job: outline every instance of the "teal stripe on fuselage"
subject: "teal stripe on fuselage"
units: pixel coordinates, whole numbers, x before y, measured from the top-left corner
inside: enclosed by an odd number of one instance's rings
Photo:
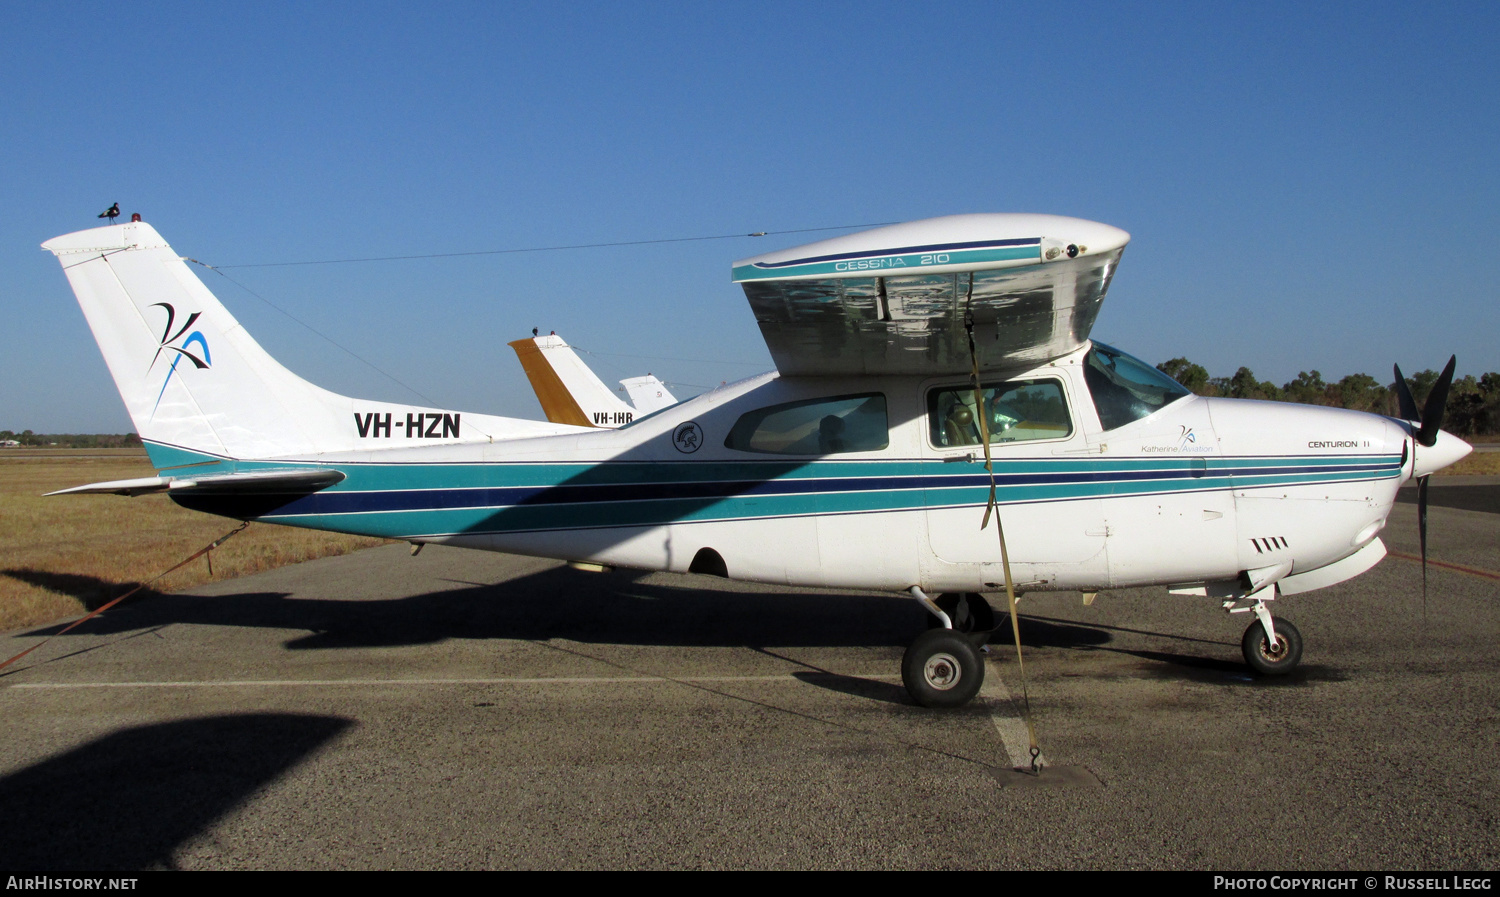
[[[780,479],[893,478],[920,477],[924,485],[839,491],[611,501],[576,500],[551,504],[516,504],[508,506],[266,515],[266,521],[400,538],[454,534],[618,527],[647,527],[678,523],[983,505],[988,497],[988,482],[975,483],[976,466],[909,461],[815,461],[797,465],[759,462],[563,465],[532,464],[367,466],[338,464],[350,477],[328,491],[380,494],[399,482],[396,491],[444,490],[519,485],[540,487],[728,481],[765,483]],[[1115,459],[1091,462],[1032,459],[997,464],[997,499],[1005,504],[1389,479],[1401,475],[1398,456],[1347,456],[1307,458],[1208,459],[1217,476],[1182,477],[1204,459]],[[1164,478],[1087,480],[1055,483],[1011,482],[1026,475],[1109,474],[1164,474]],[[1371,465],[1373,469],[1309,471],[1305,468],[1354,466]],[[1254,473],[1275,467],[1303,469],[1279,473]],[[942,481],[961,478],[967,482],[948,486]]]
[[[147,442],[146,447],[153,466],[165,475],[173,475],[175,468],[192,465],[195,474],[215,466],[217,473],[263,469],[334,468],[344,472],[348,478],[327,491],[369,491],[503,487],[544,487],[562,485],[602,485],[788,479],[825,479],[849,477],[970,476],[983,472],[980,463],[945,463],[933,460],[777,460],[650,462],[613,461],[564,463],[511,462],[459,463],[308,462],[288,461],[235,461],[189,450]],[[1396,475],[1398,466],[1393,455],[1238,457],[1172,455],[1168,457],[1069,459],[995,459],[994,466],[999,477],[1033,474],[1066,474],[1205,471],[1219,478],[1245,468],[1292,467],[1334,467],[1364,464],[1390,467],[1389,475]]]
[[[985,504],[989,484],[980,464],[907,459],[875,460],[547,463],[317,463],[276,461],[231,461],[172,447],[148,444],[152,460],[169,476],[186,464],[183,474],[297,467],[333,467],[348,477],[322,493],[357,496],[408,495],[406,509],[321,513],[313,506],[303,513],[268,513],[259,518],[271,522],[397,538],[454,534],[616,527],[649,527],[673,523],[908,510]],[[1094,459],[1023,459],[995,461],[998,500],[1003,503],[1040,502],[1399,478],[1402,466],[1398,455],[1316,456],[1248,458],[1189,456]],[[687,483],[770,484],[794,480],[804,485],[786,494],[736,494],[598,501],[588,494],[588,487],[674,485]],[[557,489],[564,500],[494,506],[479,489]],[[422,492],[443,493],[448,506],[421,508]],[[1061,482],[1025,482],[1040,477],[1081,477]],[[463,507],[466,490],[475,490],[475,507]],[[818,491],[817,480],[829,480],[828,491]],[[838,485],[837,481],[856,479],[861,483]]]
[[[164,471],[170,476],[175,469],[185,467],[193,467],[196,473],[234,463],[218,457],[195,451],[148,441],[143,441],[150,462],[159,472]],[[225,472],[216,468],[215,472]]]
[[[732,497],[708,504],[690,499],[653,500],[622,502],[420,511],[375,512],[341,515],[305,515],[265,518],[272,522],[323,529],[343,530],[393,538],[464,533],[496,533],[605,528],[651,527],[667,524],[850,513],[883,510],[910,510],[922,507],[920,489],[912,497],[902,497],[893,492]]]
[[[302,467],[334,467],[349,477],[329,491],[368,491],[574,485],[603,485],[789,479],[823,479],[847,477],[972,476],[983,472],[980,464],[957,464],[923,460],[811,461],[796,462],[659,462],[539,463],[524,462],[412,464],[272,462],[229,462],[238,470]],[[1038,459],[996,460],[996,475],[1120,473],[1160,471],[1166,473],[1193,471],[1195,458],[1160,459],[1146,458],[1086,461]],[[1390,457],[1348,456],[1331,458],[1209,459],[1206,467],[1196,468],[1222,476],[1244,468],[1291,467],[1332,467],[1362,464],[1393,464]]]
[[[1006,487],[1003,481],[997,482],[997,501],[1009,503],[1184,493],[1271,486],[1289,486],[1319,483],[1358,481],[1385,477],[1373,477],[1371,473],[1354,471],[1317,474],[1290,474],[1267,476],[1243,476],[1207,478],[1188,480],[1159,480],[1115,481]],[[955,506],[987,503],[988,490],[986,486],[928,487],[928,505]]]

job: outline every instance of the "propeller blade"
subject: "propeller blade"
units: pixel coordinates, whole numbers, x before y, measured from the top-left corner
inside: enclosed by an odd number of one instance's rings
[[[1418,479],[1418,499],[1419,535],[1421,550],[1423,585],[1423,598],[1424,622],[1426,615],[1427,580],[1427,520],[1428,498],[1428,476],[1423,476]]]
[[[1428,396],[1423,412],[1420,430],[1416,438],[1421,445],[1430,447],[1435,444],[1443,419],[1448,395],[1456,364],[1456,356],[1451,356],[1450,360],[1443,370]]]
[[[1410,421],[1418,421],[1421,417],[1408,385],[1398,365],[1394,365],[1395,387],[1399,403],[1399,412],[1402,419]]]

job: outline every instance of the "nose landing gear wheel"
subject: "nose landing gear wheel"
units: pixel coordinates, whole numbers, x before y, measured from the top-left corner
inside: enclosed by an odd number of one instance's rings
[[[1292,671],[1300,662],[1303,646],[1302,638],[1296,628],[1286,620],[1276,619],[1273,624],[1277,643],[1272,645],[1261,622],[1257,620],[1248,627],[1242,639],[1242,649],[1246,662],[1254,671],[1263,675],[1284,675]]]
[[[968,702],[978,693],[984,677],[983,658],[969,637],[953,630],[933,629],[920,634],[904,654],[902,665],[902,674],[905,687],[916,702],[930,708],[958,707]]]

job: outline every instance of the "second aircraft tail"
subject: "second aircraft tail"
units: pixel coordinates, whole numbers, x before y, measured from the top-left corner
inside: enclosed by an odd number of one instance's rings
[[[565,341],[555,334],[518,340],[507,344],[515,350],[549,421],[590,427],[613,428],[629,423],[635,416],[637,410],[619,398],[594,373]]]

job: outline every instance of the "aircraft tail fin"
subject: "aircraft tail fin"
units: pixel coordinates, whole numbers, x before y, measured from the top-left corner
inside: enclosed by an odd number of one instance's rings
[[[159,468],[192,460],[177,450],[236,459],[277,458],[401,445],[478,441],[555,433],[558,427],[532,422],[355,399],[326,391],[298,377],[273,359],[247,332],[149,224],[134,222],[66,234],[42,244],[59,259],[136,427]]]
[[[636,410],[622,400],[596,376],[561,337],[552,334],[513,341],[507,344],[515,350],[549,421],[560,423],[606,428],[617,427],[630,422],[636,414]]]

